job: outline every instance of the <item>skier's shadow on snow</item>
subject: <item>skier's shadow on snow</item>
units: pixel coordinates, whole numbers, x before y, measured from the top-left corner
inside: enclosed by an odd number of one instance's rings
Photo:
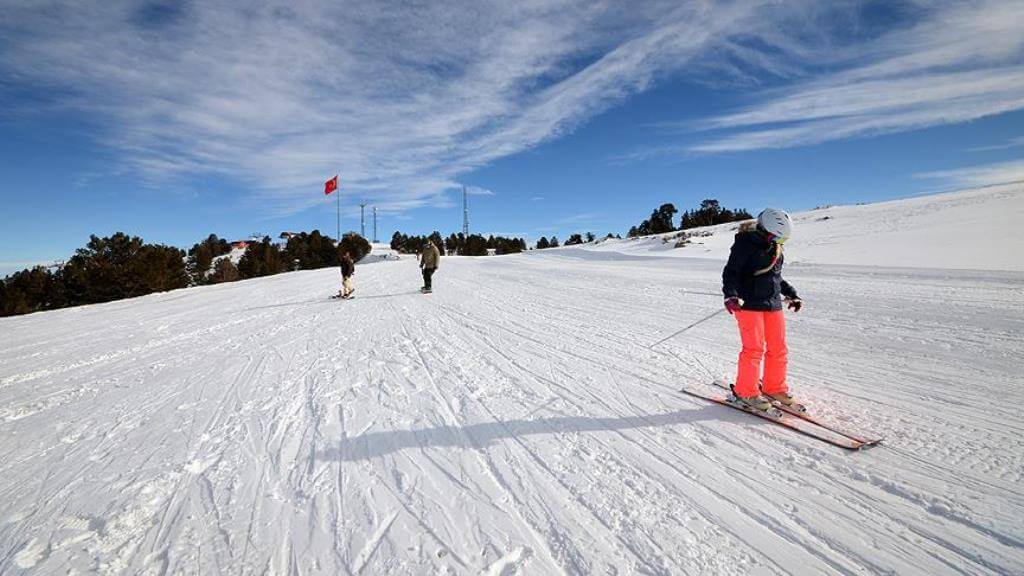
[[[704,420],[717,420],[730,419],[730,415],[712,404],[705,407],[644,416],[612,417],[590,417],[574,416],[481,423],[459,427],[447,425],[421,429],[371,432],[354,437],[342,439],[338,446],[317,452],[317,457],[322,460],[347,461],[367,460],[391,454],[408,448],[449,448],[480,449],[488,447],[497,441],[532,435],[601,432],[661,427],[692,423]]]

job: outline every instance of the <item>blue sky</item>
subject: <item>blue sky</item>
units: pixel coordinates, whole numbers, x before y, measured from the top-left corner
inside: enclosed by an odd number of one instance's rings
[[[873,201],[933,191],[1024,179],[1024,12],[1016,1],[862,1],[578,2],[357,3],[269,3],[253,6],[215,2],[0,2],[0,274],[30,263],[67,257],[92,235],[124,231],[185,248],[212,232],[227,238],[316,228],[334,234],[334,202],[322,195],[322,181],[341,172],[345,229],[358,229],[358,201],[378,206],[381,240],[397,229],[411,234],[461,229],[460,186],[471,187],[472,231],[539,237],[583,231],[623,233],[665,201],[687,209],[706,197],[755,212],[768,204],[796,210],[827,204]]]

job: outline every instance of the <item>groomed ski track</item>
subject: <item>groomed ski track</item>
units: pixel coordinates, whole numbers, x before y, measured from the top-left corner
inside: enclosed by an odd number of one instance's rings
[[[819,416],[887,442],[867,452],[850,453],[726,408],[677,393],[731,373],[739,342],[733,320],[723,314],[652,350],[646,346],[717,309],[721,262],[686,258],[644,258],[567,248],[502,258],[443,258],[432,295],[421,295],[414,259],[358,266],[356,300],[328,300],[340,280],[335,269],[311,271],[0,320],[0,573],[305,574],[1024,574],[1024,419],[1020,417],[1024,273],[793,265],[786,272],[807,303],[800,315],[789,315],[792,386]]]

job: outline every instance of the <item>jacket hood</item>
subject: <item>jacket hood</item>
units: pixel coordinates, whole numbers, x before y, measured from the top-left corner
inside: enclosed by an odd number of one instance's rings
[[[760,247],[766,248],[772,243],[761,233],[755,229],[738,231],[735,236],[735,241],[749,244]]]

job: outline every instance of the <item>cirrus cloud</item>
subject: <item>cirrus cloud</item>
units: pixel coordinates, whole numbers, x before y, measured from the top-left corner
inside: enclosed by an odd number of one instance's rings
[[[698,123],[693,128],[728,132],[687,147],[688,152],[715,153],[809,145],[838,139],[895,132],[966,121],[1024,108],[1024,9],[1015,1],[980,0],[976,1],[943,1],[926,3],[927,15],[910,28],[892,30],[868,44],[857,43],[840,50],[825,48],[812,59],[829,61],[839,71],[817,75],[784,88],[767,91],[755,96],[759,102],[737,112],[721,115]]]
[[[452,191],[471,171],[568,133],[585,121],[672,76],[708,83],[759,85],[766,78],[791,84],[755,95],[756,105],[697,123],[706,139],[687,150],[716,152],[787,146],[970,119],[1024,106],[1024,75],[1020,68],[1022,14],[1009,2],[933,2],[917,25],[871,37],[871,42],[838,42],[831,36],[857,16],[858,1],[766,0],[594,2],[582,0],[397,3],[385,2],[217,2],[4,0],[0,12],[0,101],[9,116],[31,111],[69,110],[92,122],[97,144],[114,151],[121,164],[110,168],[158,185],[177,179],[225,178],[244,186],[275,213],[293,212],[323,203],[316,191],[326,177],[341,172],[344,193],[372,200],[383,212],[397,213],[424,205],[451,205]]]
[[[226,177],[246,186],[278,211],[294,212],[321,202],[313,191],[329,175],[340,171],[346,193],[372,198],[383,211],[394,211],[449,202],[445,194],[467,172],[560,135],[599,112],[650,86],[656,77],[686,64],[732,28],[753,17],[762,1],[734,0],[711,9],[705,2],[650,1],[628,6],[583,1],[408,3],[269,2],[250,5],[228,2],[41,2],[6,2],[0,21],[0,94],[12,113],[57,108],[74,111],[93,122],[98,143],[118,152],[122,169],[158,185],[176,178]],[[30,90],[33,98],[17,98]]]

